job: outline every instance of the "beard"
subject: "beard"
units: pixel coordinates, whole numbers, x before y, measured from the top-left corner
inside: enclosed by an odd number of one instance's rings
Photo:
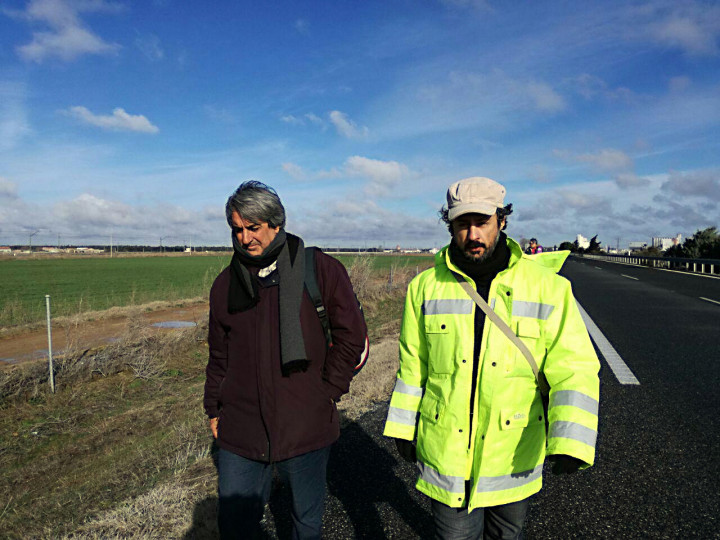
[[[499,229],[497,234],[491,245],[489,246],[482,242],[470,241],[466,241],[465,245],[461,247],[460,251],[465,259],[471,262],[478,264],[483,263],[491,257],[497,245],[501,232]],[[473,254],[469,250],[477,247],[481,247],[485,248],[482,254]]]

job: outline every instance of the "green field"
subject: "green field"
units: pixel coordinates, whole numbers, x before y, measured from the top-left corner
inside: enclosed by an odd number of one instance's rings
[[[51,295],[53,317],[71,315],[89,311],[105,310],[117,306],[137,305],[155,301],[171,301],[206,296],[215,277],[229,262],[229,255],[214,256],[191,256],[169,257],[158,256],[119,258],[16,259],[0,260],[0,326],[6,327],[41,321],[45,318],[45,294]],[[372,265],[377,272],[389,272],[392,266],[401,266],[425,268],[431,264],[431,256],[371,255]],[[343,255],[338,257],[346,266],[351,264],[356,255]]]

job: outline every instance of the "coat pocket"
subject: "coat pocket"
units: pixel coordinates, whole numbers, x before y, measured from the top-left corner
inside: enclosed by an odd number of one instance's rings
[[[541,367],[545,354],[544,342],[542,338],[542,328],[537,320],[529,319],[518,319],[514,325],[515,333],[521,340],[531,353],[538,367]],[[526,357],[515,344],[511,344],[513,353],[509,355],[505,370],[508,377],[520,377],[535,378],[534,373]]]
[[[512,409],[502,409],[500,415],[500,429],[504,431],[507,430],[521,429],[527,427],[529,419],[529,410],[514,408]]]
[[[442,374],[452,373],[454,370],[454,361],[453,348],[449,342],[451,338],[450,333],[450,322],[448,318],[441,315],[436,315],[431,317],[426,317],[425,322],[425,333],[428,351],[429,361],[428,367],[432,372]]]

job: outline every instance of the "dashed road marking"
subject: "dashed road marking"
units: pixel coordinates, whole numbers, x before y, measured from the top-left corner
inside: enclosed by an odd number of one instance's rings
[[[601,269],[603,268],[595,266],[596,270],[597,269],[603,270]]]
[[[698,297],[701,299],[710,302],[720,305],[720,301],[715,300],[703,297]]]
[[[623,274],[619,274],[623,277],[624,277],[635,280],[639,280],[640,279],[632,276],[631,276]]]
[[[577,305],[590,335],[607,363],[620,383],[624,385],[639,385],[641,384],[608,340],[583,308],[578,301]]]

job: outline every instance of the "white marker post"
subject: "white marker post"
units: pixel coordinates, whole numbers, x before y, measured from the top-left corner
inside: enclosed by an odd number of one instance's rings
[[[48,350],[49,372],[49,377],[50,385],[52,393],[55,393],[54,374],[52,348],[51,318],[50,311],[50,295],[45,295],[46,303],[47,330],[48,336]]]

